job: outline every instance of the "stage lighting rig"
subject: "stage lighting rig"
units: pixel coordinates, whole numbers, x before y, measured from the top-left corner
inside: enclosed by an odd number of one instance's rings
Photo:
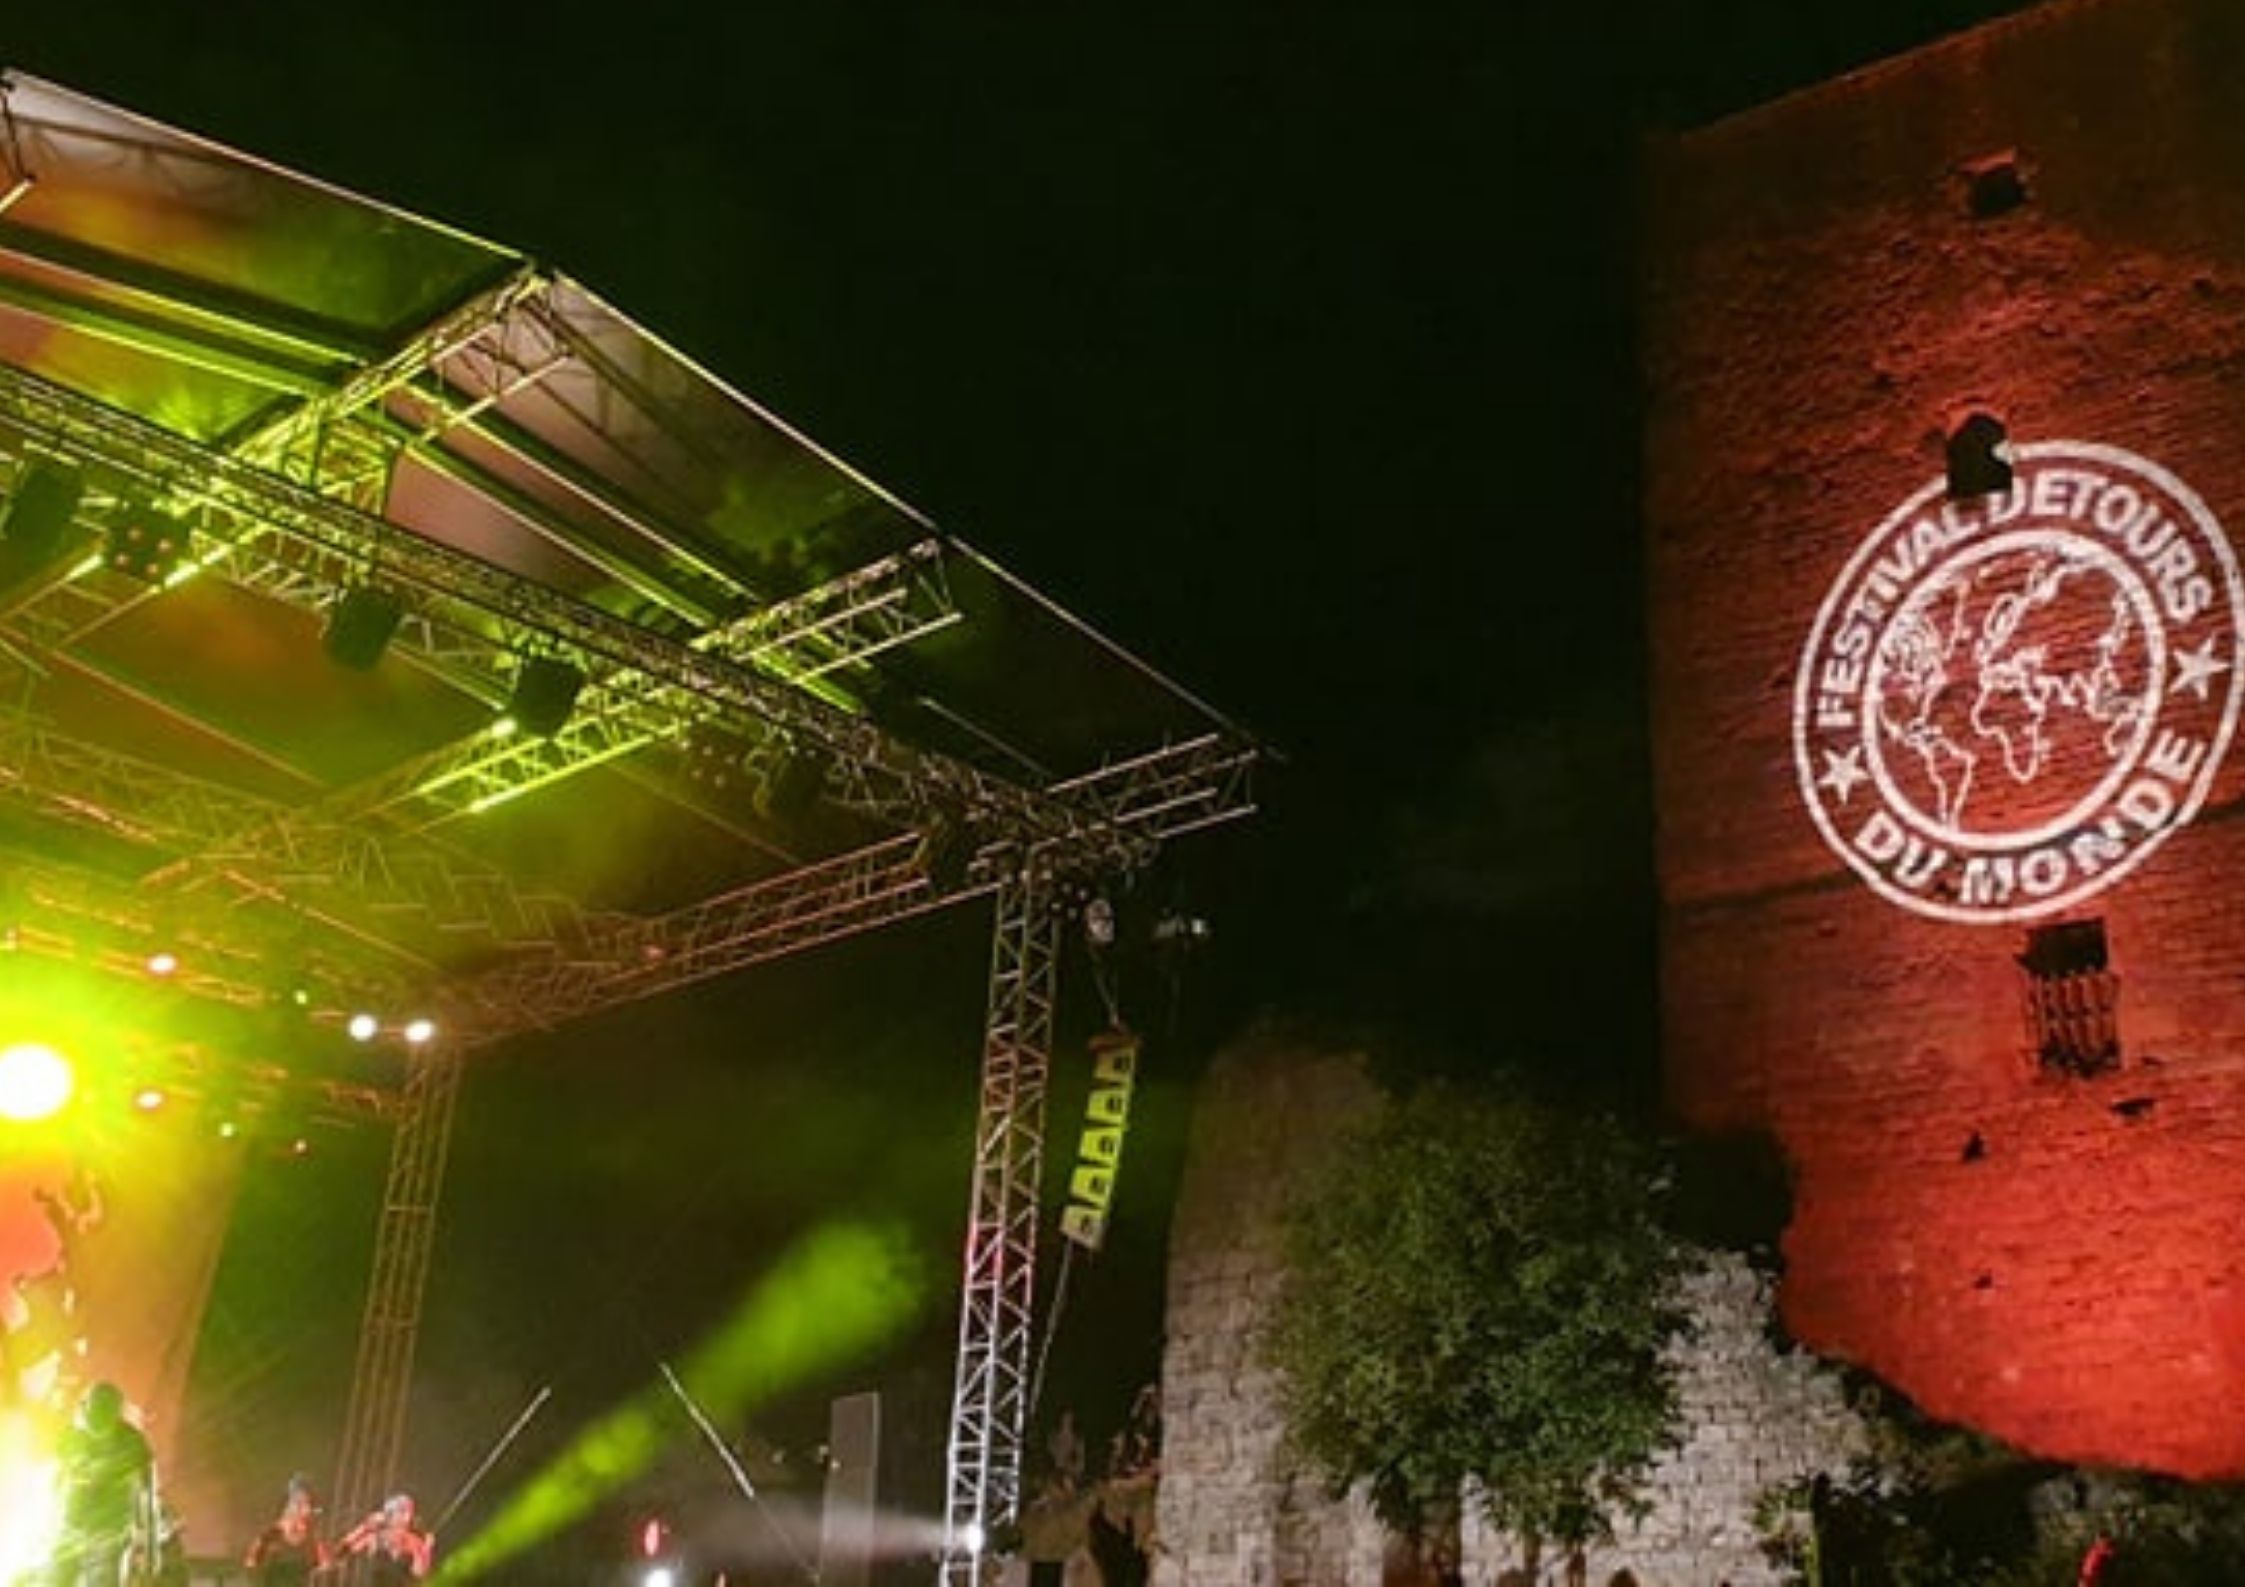
[[[76,468],[64,462],[35,457],[23,466],[0,514],[0,577],[33,572],[57,560],[68,543],[73,519],[83,495],[83,480]]]
[[[703,721],[688,729],[679,741],[678,750],[683,773],[688,781],[715,790],[725,790],[742,775],[752,747],[745,738]]]
[[[1203,917],[1179,911],[1174,911],[1161,916],[1155,923],[1151,932],[1152,942],[1162,946],[1189,948],[1205,944],[1212,935],[1212,927],[1209,921]]]
[[[758,791],[755,802],[757,813],[768,821],[791,822],[806,813],[821,795],[831,763],[832,757],[814,746],[789,745]]]
[[[920,859],[931,886],[938,894],[952,893],[963,886],[979,845],[976,833],[964,814],[956,811],[937,811],[923,828]]]
[[[554,737],[566,723],[586,680],[582,670],[558,657],[535,655],[522,658],[506,713],[521,730],[540,737]]]
[[[352,670],[369,671],[376,666],[403,618],[403,605],[395,594],[369,586],[360,586],[345,591],[329,610],[323,634],[323,648],[332,660]]]
[[[143,582],[161,585],[171,580],[185,563],[192,543],[189,529],[181,520],[145,502],[127,502],[108,526],[105,559],[110,568]]]

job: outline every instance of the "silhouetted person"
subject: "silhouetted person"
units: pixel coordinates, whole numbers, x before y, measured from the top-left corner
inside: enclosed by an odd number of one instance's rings
[[[1088,1520],[1088,1547],[1105,1587],[1144,1587],[1148,1573],[1146,1560],[1129,1528],[1113,1522],[1107,1515],[1105,1502],[1093,1504]]]
[[[74,1422],[57,1443],[56,1458],[60,1504],[60,1527],[48,1577],[54,1587],[118,1587],[127,1555],[137,1544],[153,1548],[154,1474],[152,1454],[145,1438],[124,1416],[125,1398],[117,1385],[104,1381],[93,1384],[82,1399]]]
[[[318,1503],[308,1483],[300,1477],[289,1483],[282,1511],[251,1543],[243,1561],[256,1587],[305,1587],[315,1571],[330,1562],[330,1551],[318,1533]]]
[[[415,1502],[409,1494],[399,1493],[386,1500],[382,1509],[367,1517],[337,1542],[339,1554],[367,1557],[371,1562],[368,1580],[375,1587],[399,1587],[428,1575],[433,1563],[434,1537],[415,1526]]]

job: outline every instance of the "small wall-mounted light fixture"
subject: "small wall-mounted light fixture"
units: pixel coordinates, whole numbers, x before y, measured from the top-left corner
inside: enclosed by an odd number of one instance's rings
[[[1964,167],[1964,201],[1967,214],[1974,220],[1990,220],[2022,207],[2030,196],[2017,150],[2005,150],[1971,162]]]

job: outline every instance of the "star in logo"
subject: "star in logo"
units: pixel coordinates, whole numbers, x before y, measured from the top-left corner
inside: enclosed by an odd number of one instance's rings
[[[1870,779],[1861,764],[1862,746],[1858,745],[1842,751],[1823,750],[1824,772],[1817,780],[1818,786],[1830,790],[1836,802],[1844,805],[1855,786]]]
[[[2210,681],[2216,674],[2229,671],[2229,663],[2217,659],[2214,654],[2215,636],[2209,636],[2189,651],[2177,650],[2174,654],[2175,672],[2171,688],[2175,693],[2187,689],[2202,701],[2207,700]]]

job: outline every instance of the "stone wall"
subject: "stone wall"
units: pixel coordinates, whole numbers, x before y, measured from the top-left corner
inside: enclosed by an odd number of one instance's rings
[[[1714,1255],[1686,1279],[1684,1304],[1694,1326],[1691,1338],[1676,1348],[1682,1442],[1658,1462],[1646,1486],[1646,1515],[1618,1527],[1614,1546],[1590,1552],[1585,1579],[1606,1584],[1625,1571],[1644,1587],[1762,1587],[1782,1579],[1763,1557],[1753,1519],[1756,1504],[1767,1491],[1820,1471],[1838,1473],[1867,1448],[1862,1423],[1849,1407],[1837,1376],[1805,1352],[1774,1348],[1769,1333],[1772,1299],[1769,1282],[1736,1256]],[[1466,1558],[1487,1563],[1470,1581],[1490,1581],[1520,1556],[1519,1548],[1479,1527],[1467,1533]]]
[[[2245,1419],[2204,1414],[2245,1397],[2245,959],[2245,761],[2227,744],[2239,705],[2238,591],[2218,549],[2245,526],[2245,9],[2231,0],[2061,0],[1673,141],[1647,167],[1648,500],[1666,1063],[1678,1111],[1700,1124],[1774,1132],[1799,1174],[1781,1306],[1793,1336],[1876,1371],[1928,1412],[2055,1458],[2208,1476],[2245,1474]],[[2119,1064],[2089,1079],[2041,1063],[2023,1009],[2029,929],[2055,920],[2101,925],[2118,994]],[[1969,411],[1995,414],[2021,449],[2013,494],[1945,500],[1944,436]],[[2041,587],[2009,607],[2013,574]],[[2125,475],[2113,449],[2157,466]]]
[[[1340,1130],[1379,1106],[1379,1093],[1353,1055],[1304,1051],[1265,1035],[1218,1059],[1200,1097],[1174,1224],[1163,1385],[1165,1421],[1158,1513],[1156,1587],[1378,1587],[1386,1540],[1363,1503],[1333,1500],[1285,1460],[1274,1382],[1256,1356],[1280,1279],[1279,1224],[1288,1180],[1331,1148]],[[1687,1302],[1696,1331],[1678,1351],[1685,1440],[1659,1464],[1648,1492],[1649,1513],[1587,1562],[1591,1582],[1604,1583],[1625,1568],[1645,1587],[1747,1587],[1776,1580],[1755,1547],[1751,1510],[1762,1491],[1816,1470],[1837,1470],[1859,1446],[1860,1433],[1833,1376],[1804,1355],[1771,1347],[1768,1284],[1735,1258],[1714,1258],[1688,1280]],[[1480,1527],[1467,1528],[1464,1571],[1470,1587],[1487,1587],[1521,1559],[1518,1548]]]
[[[1347,1587],[1379,1581],[1383,1531],[1362,1503],[1329,1501],[1317,1483],[1287,1468],[1280,1450],[1280,1423],[1271,1373],[1257,1356],[1281,1279],[1280,1221],[1287,1184],[1351,1123],[1377,1108],[1380,1096],[1355,1056],[1304,1051],[1261,1034],[1218,1059],[1197,1100],[1187,1162],[1174,1211],[1163,1373],[1163,1443],[1154,1587]]]

